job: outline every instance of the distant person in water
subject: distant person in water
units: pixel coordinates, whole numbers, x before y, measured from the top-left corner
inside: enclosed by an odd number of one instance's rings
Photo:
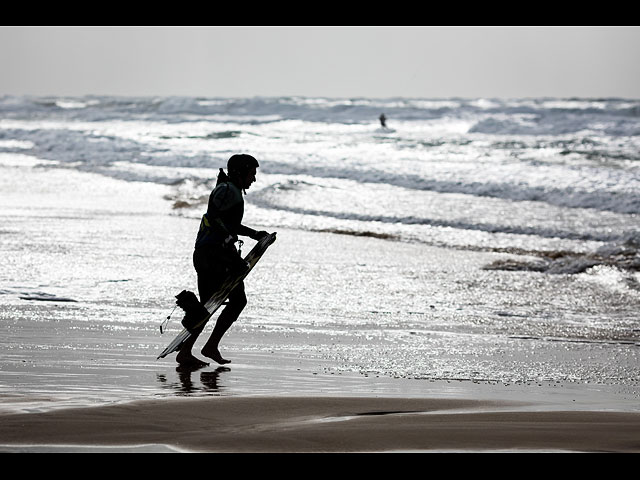
[[[196,271],[200,302],[203,306],[219,288],[230,272],[248,267],[234,246],[239,234],[258,240],[269,234],[265,231],[257,231],[242,224],[244,209],[243,193],[256,181],[256,170],[260,166],[254,157],[244,154],[232,155],[227,164],[227,175],[221,168],[216,186],[210,194],[207,211],[202,218],[196,240],[193,256],[193,263]],[[201,354],[221,364],[230,363],[219,353],[219,343],[225,333],[238,318],[247,303],[243,281],[229,295],[227,304],[219,316],[211,336],[201,350]],[[208,365],[194,356],[191,351],[194,344],[204,327],[199,327],[181,346],[176,359],[181,366],[198,367]]]
[[[382,113],[379,118],[381,125],[384,128],[386,128],[386,118],[384,114],[385,113]]]

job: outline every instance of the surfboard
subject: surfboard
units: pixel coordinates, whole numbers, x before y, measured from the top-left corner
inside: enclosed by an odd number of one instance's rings
[[[266,251],[268,247],[274,243],[276,239],[276,233],[274,232],[263,237],[244,258],[249,268],[238,274],[231,275],[227,278],[218,291],[212,295],[210,299],[205,303],[204,307],[208,311],[208,315],[193,327],[193,331],[204,326],[226,300],[235,287],[238,286],[251,271]],[[191,332],[185,327],[166,348],[158,355],[157,359],[163,358],[179,349],[183,342],[191,336]]]

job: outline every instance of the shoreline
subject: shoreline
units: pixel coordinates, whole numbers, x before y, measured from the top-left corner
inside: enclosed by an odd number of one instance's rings
[[[2,415],[0,425],[0,452],[110,451],[119,452],[153,451],[158,452],[263,453],[480,452],[640,452],[640,412],[536,410],[515,402],[454,399],[349,397],[305,397],[241,396],[136,401],[117,405],[68,409],[36,413]]]

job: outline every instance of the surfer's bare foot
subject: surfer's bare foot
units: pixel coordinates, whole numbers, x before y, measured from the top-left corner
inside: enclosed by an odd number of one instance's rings
[[[208,363],[203,361],[192,355],[190,352],[188,353],[179,352],[176,359],[180,367],[191,368],[199,368],[210,365]]]
[[[206,345],[205,346],[201,351],[201,354],[207,357],[212,359],[218,363],[221,364],[226,364],[231,363],[231,361],[223,358],[217,348],[206,348]]]

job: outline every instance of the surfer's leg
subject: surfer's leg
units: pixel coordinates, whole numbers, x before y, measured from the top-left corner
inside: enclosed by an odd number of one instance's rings
[[[196,357],[192,354],[192,349],[197,339],[202,331],[204,327],[192,332],[191,336],[186,340],[181,345],[176,357],[176,361],[182,366],[199,367],[208,365],[208,363],[201,360]]]
[[[228,304],[223,310],[217,320],[213,332],[201,351],[203,355],[212,359],[221,364],[231,363],[230,361],[223,358],[219,351],[219,344],[222,338],[232,325],[238,318],[247,303],[246,295],[244,289],[244,284],[240,283],[231,293],[228,300]]]
[[[200,303],[204,305],[215,291],[218,285],[216,276],[210,267],[208,258],[204,252],[195,250],[193,257],[194,264],[197,274],[198,291],[200,298]],[[177,355],[176,360],[180,365],[189,366],[204,366],[209,364],[204,362],[193,355],[192,349],[196,341],[204,328],[204,326],[199,329],[192,332],[191,336],[183,342]]]

